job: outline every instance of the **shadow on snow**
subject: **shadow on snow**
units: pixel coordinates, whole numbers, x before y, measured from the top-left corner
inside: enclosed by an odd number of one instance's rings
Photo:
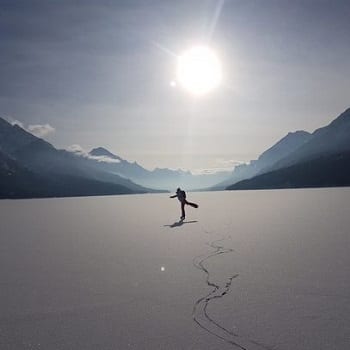
[[[197,220],[189,221],[185,221],[181,219],[181,220],[178,221],[173,223],[174,224],[168,225],[164,225],[164,227],[168,227],[173,228],[181,226],[185,224],[195,223],[199,222]]]

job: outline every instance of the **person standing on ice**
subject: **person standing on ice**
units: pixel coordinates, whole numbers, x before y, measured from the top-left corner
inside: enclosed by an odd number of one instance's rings
[[[179,188],[177,188],[176,194],[172,196],[169,197],[171,198],[175,198],[177,197],[181,204],[181,218],[179,219],[184,220],[185,218],[185,208],[184,210],[185,205],[189,205],[195,208],[198,208],[198,205],[194,203],[188,202],[186,199],[186,192],[182,190]]]

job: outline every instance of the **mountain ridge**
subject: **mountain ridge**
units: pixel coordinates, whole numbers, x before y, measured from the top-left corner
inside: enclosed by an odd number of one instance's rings
[[[89,153],[90,156],[96,157],[109,157],[120,161],[116,163],[112,162],[99,162],[98,160],[90,159],[91,164],[94,166],[119,175],[132,180],[144,186],[159,189],[167,188],[168,189],[172,189],[180,186],[180,187],[188,189],[196,189],[201,187],[205,187],[227,178],[230,172],[224,172],[224,171],[213,174],[193,175],[190,171],[179,169],[175,170],[167,168],[163,168],[157,167],[151,170],[144,168],[136,162],[130,162],[115,154],[104,147],[100,146],[92,149]]]
[[[0,181],[0,187],[3,194],[2,199],[6,194],[11,198],[20,198],[20,193],[19,189],[22,188],[23,197],[26,198],[32,193],[34,197],[60,196],[91,195],[124,194],[155,192],[162,192],[159,190],[154,190],[141,186],[115,174],[105,172],[101,170],[93,168],[88,160],[81,157],[77,157],[70,152],[63,150],[58,150],[52,145],[46,141],[33,135],[17,125],[12,125],[0,117],[0,150],[3,160],[0,165],[2,165],[2,177]],[[11,163],[17,170],[17,182],[10,181],[9,175],[5,176],[6,167]],[[36,189],[36,191],[30,192],[23,187],[21,183]],[[25,177],[26,174],[28,181]]]
[[[211,190],[224,190],[228,186],[234,183],[242,180],[248,178],[252,177],[260,173],[263,169],[267,168],[272,165],[283,157],[299,147],[307,141],[311,136],[311,134],[303,130],[299,130],[294,132],[289,132],[283,137],[270,147],[266,150],[255,160],[250,161],[247,165],[247,163],[236,166],[232,172],[232,176],[228,179],[212,187]]]
[[[227,187],[227,190],[252,190],[273,189],[296,188],[334,187],[350,186],[350,152],[337,153],[339,154],[324,155],[308,161],[297,163],[286,168],[282,168],[258,175],[250,179],[245,179]]]
[[[268,171],[274,170],[295,164],[301,161],[309,160],[322,154],[330,154],[350,150],[350,107],[325,126],[317,129],[312,134],[310,140],[292,153],[269,168]]]
[[[350,172],[350,108],[348,108],[326,126],[316,129],[308,140],[286,156],[275,163],[271,166],[265,168],[259,173],[250,178],[242,179],[233,183],[226,188],[230,190],[243,189],[250,189],[294,187],[341,186],[349,186]],[[343,171],[341,175],[337,174],[337,171]],[[332,173],[331,164],[334,168]],[[310,174],[313,174],[313,180]]]

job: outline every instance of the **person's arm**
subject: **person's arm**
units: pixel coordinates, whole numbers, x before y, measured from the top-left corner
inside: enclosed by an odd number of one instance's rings
[[[177,196],[177,194],[174,195],[169,197],[172,198],[176,198]]]

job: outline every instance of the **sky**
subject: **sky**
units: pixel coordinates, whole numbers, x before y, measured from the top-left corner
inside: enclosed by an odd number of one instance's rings
[[[0,116],[21,122],[23,126],[60,148],[78,145],[87,150],[101,145],[125,159],[135,161],[149,169],[157,167],[180,168],[193,170],[232,168],[234,164],[254,159],[290,131],[303,130],[310,131],[327,124],[350,105],[350,1],[276,0],[201,0],[153,1],[69,0],[0,0]],[[175,78],[177,56],[188,48],[199,44],[209,45],[221,60],[223,69],[223,82],[219,87],[204,96],[198,97],[170,84]]]

